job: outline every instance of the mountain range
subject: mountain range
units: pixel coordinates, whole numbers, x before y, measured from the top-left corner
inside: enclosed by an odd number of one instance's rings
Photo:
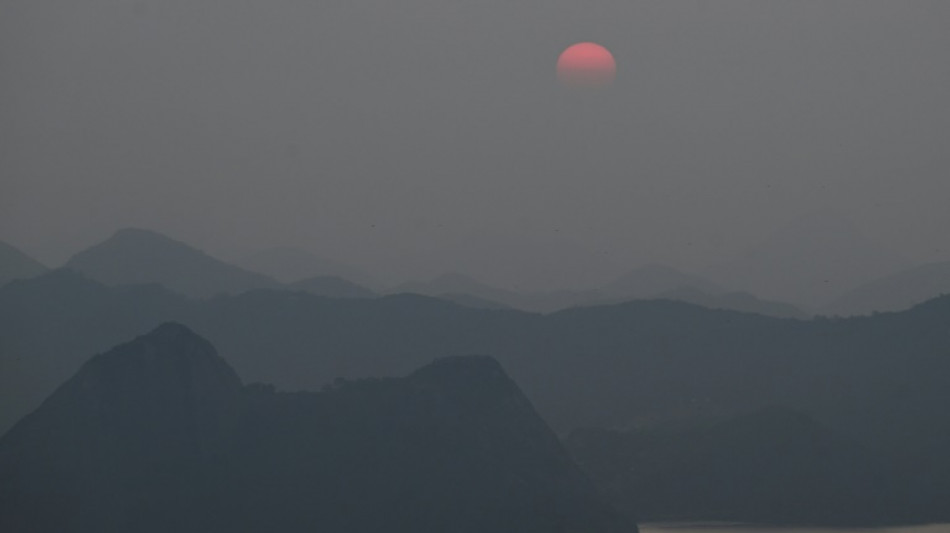
[[[904,310],[939,295],[950,294],[950,262],[935,262],[899,271],[870,281],[848,291],[820,310],[823,314],[844,316]]]
[[[634,300],[662,299],[687,302],[713,309],[726,309],[786,318],[807,318],[809,314],[790,304],[762,300],[749,293],[731,292],[704,278],[686,273],[665,265],[650,264],[635,269],[614,281],[596,289],[537,292],[518,292],[492,287],[467,276],[456,273],[445,274],[428,281],[403,283],[390,290],[390,294],[412,293],[436,297],[475,307],[490,308],[510,308],[535,312],[550,313],[573,307],[611,304]]]
[[[734,290],[749,292],[764,299],[782,301],[808,309],[820,308],[839,295],[866,282],[904,267],[908,263],[901,256],[873,242],[850,222],[832,213],[818,212],[798,219],[766,236],[758,243],[743,250],[732,258],[706,267],[700,271],[704,276]]]
[[[66,270],[0,287],[0,390],[4,395],[0,417],[3,429],[30,411],[77,368],[87,354],[99,352],[162,321],[175,320],[201,333],[222,350],[239,374],[289,390],[314,390],[338,378],[401,376],[437,357],[477,353],[494,355],[524,390],[543,418],[561,435],[582,427],[622,429],[734,417],[773,405],[784,405],[872,451],[882,462],[902,472],[907,488],[920,494],[921,516],[940,518],[943,507],[935,503],[950,498],[950,463],[943,452],[950,444],[950,427],[940,409],[949,402],[950,362],[942,355],[950,351],[950,297],[936,299],[904,312],[845,319],[793,320],[711,309],[670,301],[644,301],[568,310],[546,315],[510,310],[475,309],[420,295],[400,295],[371,299],[336,299],[283,290],[260,290],[203,300],[188,299],[155,285],[108,287]]]
[[[182,243],[155,232],[141,229],[128,228],[117,231],[112,237],[75,255],[66,263],[64,267],[82,273],[92,279],[111,285],[159,283],[172,290],[192,297],[207,297],[219,294],[232,294],[258,288],[279,288],[279,283],[269,277],[233,266]]]
[[[538,292],[518,292],[489,286],[463,274],[448,273],[427,281],[407,282],[383,291],[371,289],[377,286],[369,277],[355,269],[293,248],[273,248],[246,258],[240,264],[258,269],[245,269],[225,262],[186,244],[150,230],[130,228],[120,230],[108,239],[77,254],[64,265],[106,285],[157,283],[190,297],[205,298],[220,294],[235,294],[261,288],[300,290],[316,295],[343,298],[373,298],[381,293],[392,294],[411,293],[432,296],[472,307],[496,309],[509,308],[548,313],[572,307],[615,303],[636,299],[667,299],[687,301],[711,308],[731,309],[782,317],[806,318],[808,314],[788,304],[760,300],[751,294],[730,292],[703,278],[663,265],[646,265],[635,269],[611,283],[597,289]],[[342,276],[338,272],[346,272],[356,277]],[[355,283],[352,279],[363,279],[366,283]],[[319,276],[305,273],[325,272]],[[275,274],[279,281],[267,274]]]
[[[262,266],[261,272],[278,272],[283,280],[294,278],[289,272],[331,272],[327,274],[307,276],[291,282],[279,282],[265,274],[231,265],[186,244],[149,230],[129,228],[118,231],[110,238],[75,255],[64,266],[108,285],[158,283],[190,297],[205,298],[219,294],[235,294],[261,288],[300,290],[316,295],[344,298],[371,298],[382,294],[413,293],[436,297],[473,307],[498,309],[509,308],[548,313],[576,306],[594,306],[640,299],[662,299],[688,302],[712,309],[725,309],[785,318],[808,318],[810,313],[786,302],[762,299],[751,293],[728,289],[703,277],[687,273],[665,265],[649,264],[634,269],[614,281],[594,289],[539,292],[518,292],[489,286],[463,274],[448,273],[428,281],[407,282],[384,291],[372,290],[368,284],[351,281],[357,278],[373,283],[365,274],[344,265],[319,259],[306,252],[290,248],[277,248],[256,254],[241,264]],[[853,287],[830,303],[817,308],[821,314],[844,316],[905,309],[950,290],[950,263],[938,262],[898,271]],[[33,277],[47,271],[45,267],[8,245],[0,245],[0,281]],[[747,266],[735,271],[750,272],[760,267]],[[343,277],[332,273],[346,271],[357,277]],[[753,282],[735,282],[745,287]]]
[[[28,256],[18,249],[4,242],[0,242],[0,286],[1,286],[13,280],[30,278],[41,274],[47,271],[47,267],[34,259]]]
[[[281,282],[289,284],[317,277],[337,277],[347,279],[367,287],[376,288],[378,283],[363,271],[355,267],[293,247],[271,247],[240,258],[235,261],[236,265],[247,270],[264,274]]]
[[[488,357],[442,358],[400,379],[340,381],[318,393],[284,393],[262,384],[245,385],[209,343],[180,324],[169,323],[90,359],[36,410],[0,439],[0,530],[26,532],[282,531],[413,532],[547,532],[636,533],[637,527],[604,502],[500,365]]]

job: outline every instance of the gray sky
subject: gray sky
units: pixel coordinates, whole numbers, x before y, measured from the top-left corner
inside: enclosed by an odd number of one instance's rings
[[[874,244],[915,263],[950,258],[945,229],[950,228],[950,3],[945,0],[770,1],[766,0],[440,0],[2,0],[0,18],[0,238],[53,265],[124,226],[149,227],[226,257],[276,245],[294,245],[353,264],[391,281],[459,270],[496,284],[529,288],[581,286],[599,283],[644,262],[662,262],[693,269],[724,262],[783,227],[817,213],[849,219]],[[608,90],[577,92],[558,87],[553,66],[562,48],[585,39],[608,46],[618,60],[618,81]]]

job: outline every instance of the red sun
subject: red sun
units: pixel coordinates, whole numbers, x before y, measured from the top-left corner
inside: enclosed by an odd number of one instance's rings
[[[557,60],[557,77],[565,85],[575,87],[598,87],[609,85],[615,78],[617,69],[615,59],[609,50],[598,44],[591,42],[580,42],[572,45],[563,51]]]

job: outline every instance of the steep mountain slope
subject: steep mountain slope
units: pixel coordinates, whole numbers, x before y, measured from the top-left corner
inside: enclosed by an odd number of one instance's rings
[[[0,286],[16,279],[25,279],[37,276],[44,273],[48,270],[45,266],[25,254],[16,248],[3,242],[0,242]]]
[[[550,532],[554,531],[635,532],[637,528],[604,503],[523,395],[494,360],[482,356],[438,360],[403,379],[342,381],[320,393],[278,393],[263,385],[244,387],[211,345],[181,325],[168,324],[90,360],[37,410],[0,439],[0,530],[68,532],[234,531],[469,532]]]
[[[225,452],[238,422],[241,388],[240,380],[208,343],[180,325],[168,324],[91,359],[34,412],[21,421],[0,440],[0,529],[7,531],[160,531],[164,526],[176,529],[185,525],[180,512],[203,504],[203,484],[219,457]]]
[[[35,408],[60,384],[76,372],[88,354],[101,352],[157,324],[185,313],[191,303],[185,298],[158,285],[107,287],[71,270],[56,270],[40,277],[12,282],[0,288],[0,409],[0,435],[18,419]]]
[[[255,288],[279,287],[277,282],[263,275],[247,271],[214,258],[194,248],[153,231],[138,229],[122,229],[105,241],[77,254],[68,261],[65,267],[81,272],[92,279],[111,285],[159,283],[173,290],[192,297],[207,297],[225,293],[236,293]]]
[[[950,294],[950,262],[938,262],[919,266],[882,277],[866,283],[847,292],[821,310],[822,314],[844,316],[866,314],[873,312],[900,311],[942,294]]]

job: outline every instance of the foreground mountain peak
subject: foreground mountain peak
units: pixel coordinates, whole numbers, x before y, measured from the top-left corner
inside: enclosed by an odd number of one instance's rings
[[[262,385],[245,387],[209,343],[180,323],[168,323],[92,359],[41,406],[0,440],[0,530],[47,532],[271,531],[325,531],[443,533],[588,531],[592,533],[629,533],[637,530],[602,500],[518,388],[494,359],[474,356],[440,359],[405,378],[349,382],[321,393],[280,393]]]
[[[89,438],[88,446],[105,435],[122,434],[125,451],[148,448],[161,443],[170,447],[215,446],[224,438],[225,428],[235,422],[235,405],[240,395],[241,381],[227,363],[219,357],[211,344],[181,324],[166,323],[146,334],[92,358],[82,366],[75,376],[60,387],[36,413],[27,417],[11,430],[9,437],[15,440],[19,434],[41,432],[60,426],[60,446],[79,445]],[[201,451],[197,448],[186,453]]]

